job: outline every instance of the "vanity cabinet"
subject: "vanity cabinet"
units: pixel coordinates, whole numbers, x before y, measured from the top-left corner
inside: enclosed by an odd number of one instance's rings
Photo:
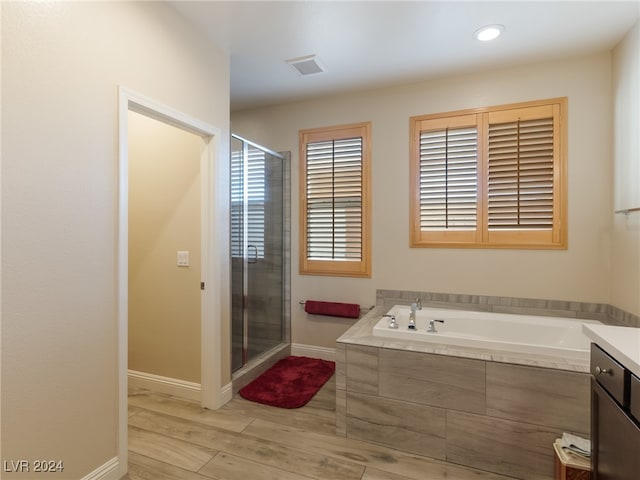
[[[592,343],[591,358],[591,382],[592,392],[591,411],[592,451],[593,480],[638,480],[640,476],[640,380],[636,377],[620,362],[597,345]]]
[[[630,387],[630,405],[629,409],[632,415],[636,420],[640,421],[640,378],[636,377],[635,375],[631,374]]]

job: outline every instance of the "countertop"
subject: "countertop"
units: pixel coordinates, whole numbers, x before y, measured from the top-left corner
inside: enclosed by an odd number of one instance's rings
[[[604,325],[591,325],[583,324],[583,330],[586,335],[608,353],[640,379],[640,328],[616,326]]]

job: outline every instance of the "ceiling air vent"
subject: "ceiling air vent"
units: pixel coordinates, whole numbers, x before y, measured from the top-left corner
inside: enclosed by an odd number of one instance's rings
[[[285,61],[295,69],[300,76],[305,76],[312,75],[325,72],[326,68],[322,64],[319,59],[317,55],[307,55],[309,56],[300,57],[287,60]]]

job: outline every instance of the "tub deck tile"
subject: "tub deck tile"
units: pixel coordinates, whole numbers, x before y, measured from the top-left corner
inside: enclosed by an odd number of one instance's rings
[[[562,435],[562,430],[461,412],[447,411],[447,461],[472,467],[525,479],[553,479],[554,464],[553,442]]]
[[[456,346],[373,336],[372,329],[383,314],[396,304],[406,304],[407,295],[397,295],[401,301],[391,301],[384,293],[378,296],[378,306],[338,339],[337,343],[346,347],[346,412],[339,408],[338,430],[350,439],[355,438],[396,449],[400,446],[432,443],[434,451],[421,450],[419,454],[443,459],[440,449],[444,444],[444,458],[451,465],[455,464],[524,479],[553,479],[553,442],[566,430],[588,437],[589,411],[588,379],[589,355],[539,354],[507,350]],[[545,301],[545,307],[537,300],[490,297],[478,299],[467,297],[473,307],[488,306],[493,310],[507,308],[519,314],[528,309],[546,308],[551,317],[555,312],[547,309],[569,306]],[[359,385],[354,377],[356,391],[363,383],[367,389],[374,385],[373,377],[377,375],[377,392],[372,388],[365,393],[350,390],[350,349],[361,354],[377,348],[377,364],[357,355],[358,364],[352,372],[369,379]],[[434,303],[458,301],[462,296],[448,297],[444,294],[427,294],[429,301],[422,295],[424,307]],[[465,378],[465,368],[456,366],[460,360],[484,365],[484,370]],[[381,478],[387,480],[388,473],[410,476],[398,471],[381,468]],[[453,362],[454,372],[447,372],[446,362]],[[430,431],[419,421],[427,417]],[[444,411],[444,424],[438,414],[435,410]],[[431,408],[435,411],[419,411],[420,407]],[[366,372],[366,368],[377,368],[377,372]],[[371,472],[370,476],[376,480],[378,472]],[[432,478],[424,473],[417,478]],[[457,397],[467,396],[468,403]],[[437,430],[444,425],[444,433]]]
[[[381,349],[379,353],[379,396],[439,407],[484,414],[486,409],[485,362],[478,360],[420,353],[392,351]]]
[[[529,422],[538,425],[550,426],[589,435],[590,429],[590,375],[515,365],[491,363],[487,363],[487,415],[514,420],[525,419]]]
[[[346,361],[346,345],[341,343],[336,343],[335,352],[335,364],[336,368],[335,375],[335,380],[336,388],[342,390],[346,389],[346,373],[345,369]]]
[[[374,396],[348,393],[347,398],[347,437],[365,441],[370,441],[393,448],[400,448],[408,452],[441,460],[445,460],[446,442],[446,413],[445,409]]]
[[[358,346],[348,345],[346,349],[346,387],[347,391],[376,394],[378,390],[378,349],[374,347]]]

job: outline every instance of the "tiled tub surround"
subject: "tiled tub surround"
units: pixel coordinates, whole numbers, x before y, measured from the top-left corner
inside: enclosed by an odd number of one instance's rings
[[[608,304],[525,298],[428,292],[402,291],[379,289],[376,295],[376,305],[390,307],[396,304],[410,305],[414,299],[420,298],[423,306],[429,305],[433,307],[452,308],[462,310],[476,310],[503,313],[581,318],[598,320],[605,324],[632,327],[640,327],[640,316],[635,315]]]
[[[607,309],[566,302],[575,309],[587,308],[569,316],[564,307],[545,311],[542,307],[505,305],[508,300],[495,297],[454,296],[454,303],[448,302],[453,296],[412,292],[378,291],[378,306],[338,339],[336,346],[336,431],[338,435],[384,445],[450,462],[525,479],[551,479],[553,475],[553,441],[567,431],[589,438],[590,428],[590,396],[588,359],[576,359],[441,345],[374,337],[371,330],[385,312],[394,304],[407,304],[420,297],[423,306],[513,312],[518,307],[522,313],[559,315],[606,320]],[[484,300],[465,304],[459,297]]]

